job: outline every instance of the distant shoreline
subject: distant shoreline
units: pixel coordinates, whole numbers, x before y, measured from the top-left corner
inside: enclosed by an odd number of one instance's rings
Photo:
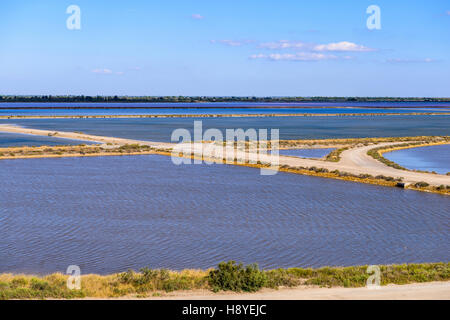
[[[65,102],[88,103],[96,102],[105,103],[114,103],[121,102],[130,103],[136,102],[159,103],[215,103],[219,102],[226,103],[343,103],[380,102],[384,103],[388,102],[424,102],[428,103],[439,102],[450,102],[450,97],[378,97],[344,96],[185,96],[181,95],[169,96],[148,96],[144,95],[138,96],[116,95],[52,95],[48,94],[32,95],[28,95],[24,94],[20,95],[0,94],[0,102],[48,102],[52,103]]]
[[[55,104],[78,103],[76,102],[0,102],[0,109],[1,110],[29,110],[33,109],[42,110],[48,110],[57,109],[65,110],[69,109],[79,110],[102,109],[106,110],[111,109],[187,109],[339,109],[346,108],[351,109],[355,108],[370,109],[439,109],[448,109],[450,106],[407,106],[403,105],[397,106],[373,106],[369,105],[357,106],[346,105],[336,106],[307,105],[303,106],[295,105],[291,106],[287,105],[274,105],[272,106],[262,105],[217,106],[212,106],[208,105],[202,106],[140,106],[111,106],[114,104],[127,104],[160,103],[158,102],[92,102],[95,103],[113,104],[110,106],[33,106],[22,106],[18,107],[12,106],[7,107],[1,106],[4,103],[25,103],[29,104],[38,103],[50,103]],[[195,102],[169,102],[165,103],[161,102],[161,104],[183,104],[197,103]],[[91,104],[88,102],[79,102],[79,104]],[[201,104],[206,102],[197,102]]]

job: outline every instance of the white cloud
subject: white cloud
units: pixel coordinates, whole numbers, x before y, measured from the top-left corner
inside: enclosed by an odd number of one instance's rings
[[[199,14],[193,14],[192,13],[191,18],[198,20],[204,19],[204,16],[203,16]]]
[[[366,52],[372,51],[376,50],[365,46],[356,44],[352,42],[346,41],[324,44],[319,44],[309,43],[298,41],[282,40],[277,41],[269,42],[263,42],[258,44],[257,47],[259,48],[271,50],[283,50],[288,49],[305,51],[316,52]],[[234,40],[226,39],[224,40],[210,40],[211,43],[220,43],[226,45],[235,47],[240,46],[247,44],[255,42],[251,40]]]
[[[345,41],[340,42],[325,44],[321,44],[314,46],[313,50],[316,51],[330,51],[349,52],[363,52],[374,51],[374,49],[369,48],[362,45],[359,45],[351,42]]]
[[[351,60],[356,58],[348,55],[344,55],[345,52],[365,52],[374,51],[374,49],[346,41],[324,44],[310,43],[298,41],[283,40],[259,43],[256,47],[261,49],[265,49],[274,53],[262,53],[254,54],[249,57],[251,59],[263,59],[275,61],[311,61],[334,60]],[[237,47],[254,42],[248,40],[244,41],[232,40],[211,40],[211,43],[218,43],[233,47]],[[284,53],[272,51],[277,51],[286,50]],[[332,54],[336,51],[336,55]]]
[[[338,59],[338,57],[334,55],[318,53],[299,52],[294,54],[290,53],[286,53],[282,54],[278,53],[268,54],[255,54],[250,56],[250,59],[266,59],[274,61],[314,61],[331,60]]]
[[[102,74],[112,74],[113,72],[112,70],[105,68],[103,69],[96,69],[92,70],[93,73]]]
[[[242,40],[244,41],[236,40],[232,40],[227,39],[223,40],[210,40],[211,43],[218,43],[223,44],[229,46],[236,47],[251,43],[254,41],[250,40]]]
[[[249,57],[251,59],[261,59],[268,58],[268,55],[264,54],[254,54]]]
[[[94,73],[99,74],[111,75],[109,74],[113,74],[122,75],[125,73],[122,71],[118,71],[114,72],[113,70],[106,68],[98,68],[91,71]]]
[[[298,41],[280,40],[281,41],[273,42],[269,42],[262,43],[257,46],[261,48],[272,49],[301,49],[306,48],[307,44]]]
[[[436,62],[436,60],[434,59],[429,58],[419,59],[407,59],[395,58],[392,58],[385,60],[385,62],[392,63],[429,63]]]
[[[307,43],[299,41],[280,40],[273,42],[265,42],[258,45],[259,48],[263,48],[273,50],[288,49],[292,49],[305,51],[328,52],[362,52],[375,51],[373,49],[347,41],[338,42],[334,43],[322,44]]]

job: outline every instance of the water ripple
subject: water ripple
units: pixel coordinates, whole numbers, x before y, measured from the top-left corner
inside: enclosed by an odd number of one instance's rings
[[[266,268],[301,266],[347,265],[436,261],[449,261],[450,199],[440,195],[283,173],[272,176],[260,176],[259,171],[251,168],[216,165],[174,166],[168,157],[156,156],[9,160],[1,162],[0,177],[0,235],[0,272],[34,272],[45,273],[65,270],[69,264],[78,264],[84,273],[109,273],[144,267],[181,269],[186,268],[209,268],[224,260],[232,259],[248,263],[255,262]]]

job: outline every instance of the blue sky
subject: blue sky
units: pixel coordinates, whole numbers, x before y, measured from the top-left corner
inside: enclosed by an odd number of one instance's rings
[[[281,0],[277,1],[254,0],[161,1],[41,0],[1,0],[0,5],[0,94],[168,95],[313,96],[450,96],[450,1],[358,0],[326,1]],[[81,30],[70,30],[66,28],[67,7],[73,4],[81,8]],[[365,12],[369,5],[378,5],[381,11],[381,30],[369,30],[365,24],[369,15]]]

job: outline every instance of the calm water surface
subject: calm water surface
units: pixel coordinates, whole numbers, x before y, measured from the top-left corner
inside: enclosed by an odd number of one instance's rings
[[[327,155],[332,151],[336,149],[334,148],[318,148],[316,149],[285,149],[279,150],[279,155],[293,156],[305,158],[321,158]]]
[[[410,169],[415,169],[427,171],[434,171],[441,174],[445,174],[450,171],[450,145],[444,145],[430,146],[406,149],[385,153],[384,157],[399,164],[404,167]]]
[[[316,139],[339,138],[367,137],[405,136],[418,135],[450,135],[450,116],[440,115],[436,116],[366,116],[340,117],[272,117],[250,118],[243,117],[229,118],[203,118],[117,119],[40,119],[18,120],[3,120],[2,123],[15,124],[33,128],[66,131],[81,131],[89,134],[120,137],[134,139],[156,141],[170,141],[172,132],[178,128],[186,128],[192,132],[195,120],[202,121],[203,132],[209,128],[217,128],[225,134],[225,130],[231,128],[280,129],[280,139]]]
[[[266,268],[302,266],[349,265],[444,261],[450,261],[450,198],[440,195],[283,173],[272,176],[260,176],[258,169],[221,165],[173,165],[169,157],[152,155],[144,156],[12,160],[0,161],[0,272],[31,272],[35,273],[64,272],[68,265],[75,264],[80,266],[83,273],[110,273],[143,267],[180,269],[185,268],[209,268],[224,260],[232,259],[248,263],[256,262]]]
[[[299,103],[253,103],[249,102],[219,103],[208,103],[203,103],[0,103],[0,115],[109,115],[114,114],[118,115],[137,114],[245,114],[290,113],[377,113],[396,112],[400,113],[409,112],[450,112],[450,103],[440,102],[436,103],[428,102],[356,102],[334,103],[307,102]],[[52,109],[38,109],[40,108],[54,108]]]
[[[70,145],[87,144],[91,144],[91,142],[58,138],[41,136],[36,136],[23,134],[7,133],[0,132],[0,147],[23,146],[32,146],[55,145]]]

